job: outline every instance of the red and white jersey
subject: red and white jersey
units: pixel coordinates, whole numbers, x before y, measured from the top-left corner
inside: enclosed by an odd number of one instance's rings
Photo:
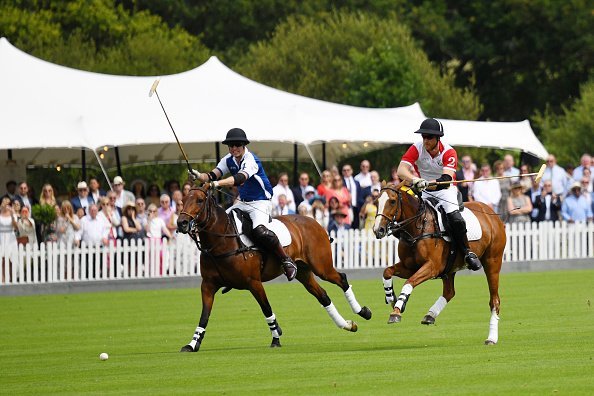
[[[455,173],[457,165],[457,154],[454,148],[440,140],[438,143],[439,147],[439,153],[433,158],[425,149],[422,141],[414,143],[403,156],[401,161],[414,167],[414,168],[421,178],[428,180],[434,180],[440,177],[444,172],[444,170],[449,170]],[[455,174],[453,178],[455,181]]]

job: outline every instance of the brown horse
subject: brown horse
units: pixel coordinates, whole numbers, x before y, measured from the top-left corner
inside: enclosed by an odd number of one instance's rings
[[[212,308],[215,293],[222,287],[249,290],[260,306],[272,335],[271,347],[280,347],[280,337],[282,333],[268,300],[262,283],[277,277],[283,273],[280,262],[276,256],[247,248],[241,243],[234,223],[224,209],[216,203],[208,183],[201,187],[193,187],[183,201],[183,209],[178,220],[178,230],[183,233],[188,233],[192,236],[201,252],[201,278],[202,312],[198,326],[190,343],[181,348],[181,352],[196,352],[200,347]],[[367,320],[371,318],[371,311],[366,307],[361,307],[357,301],[345,274],[337,272],[333,265],[332,251],[328,234],[314,219],[297,215],[288,215],[277,217],[288,229],[291,235],[291,244],[285,248],[287,254],[293,258],[298,268],[297,278],[325,309],[338,327],[353,332],[357,331],[357,324],[350,320],[345,320],[338,312],[326,292],[314,278],[314,274],[322,279],[335,284],[341,288],[353,311]]]
[[[443,282],[443,293],[422,320],[422,324],[433,324],[435,319],[455,294],[454,282],[455,272],[465,268],[463,254],[457,254],[456,259],[448,264],[448,258],[450,251],[450,244],[444,240],[439,228],[435,210],[431,208],[412,190],[401,183],[397,185],[388,185],[384,183],[378,200],[378,210],[373,230],[378,239],[395,232],[399,237],[398,252],[400,261],[384,270],[384,287],[386,294],[386,303],[391,303],[394,308],[387,323],[399,323],[407,301],[414,287],[430,279],[441,277]],[[498,292],[499,277],[506,240],[504,224],[491,208],[480,202],[465,203],[465,210],[471,210],[478,218],[482,231],[482,236],[479,240],[470,242],[470,249],[477,254],[483,265],[489,287],[491,315],[489,331],[485,344],[496,344],[498,340],[498,326],[500,303]],[[392,279],[394,275],[407,280],[397,300],[392,288]]]

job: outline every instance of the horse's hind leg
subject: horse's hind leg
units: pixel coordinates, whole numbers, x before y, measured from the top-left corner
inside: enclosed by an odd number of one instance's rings
[[[251,280],[249,287],[250,291],[259,304],[264,315],[272,336],[271,348],[276,347],[281,347],[280,338],[282,334],[282,330],[278,324],[278,323],[267,298],[262,282],[258,280]]]
[[[488,262],[485,268],[490,295],[490,303],[491,315],[489,325],[489,333],[485,343],[487,345],[493,345],[498,343],[498,328],[500,304],[500,300],[498,292],[499,284],[499,272],[501,265],[495,265],[491,266]],[[499,259],[499,263],[501,263],[501,259]]]
[[[330,317],[338,327],[352,332],[356,332],[358,328],[356,323],[350,320],[345,320],[337,310],[326,292],[318,283],[315,279],[311,271],[300,270],[297,275],[297,279],[301,282],[309,293],[312,294],[325,309]]]
[[[199,349],[204,338],[206,329],[214,300],[214,296],[218,288],[213,283],[207,282],[203,279],[201,286],[202,306],[202,311],[199,323],[191,340],[188,344],[181,348],[180,352],[197,352]]]
[[[357,314],[368,321],[372,317],[372,313],[370,309],[365,306],[361,307],[356,298],[352,286],[348,283],[347,274],[336,271],[332,266],[332,271],[328,274],[324,273],[319,276],[324,280],[333,283],[340,287],[344,293],[346,299],[352,309],[353,313]]]
[[[453,273],[442,279],[443,285],[443,290],[442,294],[428,311],[427,315],[422,319],[421,324],[429,325],[434,324],[437,317],[445,307],[448,302],[454,297],[455,293],[454,281],[455,273]]]

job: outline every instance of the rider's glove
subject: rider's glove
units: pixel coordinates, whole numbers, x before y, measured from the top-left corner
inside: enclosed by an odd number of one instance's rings
[[[193,182],[197,180],[200,180],[201,173],[198,171],[194,169],[190,169],[192,170],[188,170],[188,175],[189,177]]]
[[[215,181],[217,180],[210,182],[210,184],[211,188],[215,188],[215,189],[219,187],[219,181]]]
[[[421,191],[425,190],[428,186],[428,181],[425,181],[427,180],[421,178],[413,177],[412,180],[412,186],[419,191]]]

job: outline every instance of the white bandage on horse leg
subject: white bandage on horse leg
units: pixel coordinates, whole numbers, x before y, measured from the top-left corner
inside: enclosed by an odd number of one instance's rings
[[[434,304],[429,310],[428,315],[434,317],[432,318],[436,318],[445,307],[447,303],[447,300],[442,296],[440,296]]]
[[[344,293],[347,301],[351,307],[353,312],[357,314],[362,310],[360,309],[362,309],[360,305],[357,301],[353,291],[352,292],[352,287],[353,286],[349,285],[349,289],[345,292]]]
[[[394,299],[393,286],[392,278],[388,279],[383,279],[382,277],[384,287],[386,302],[387,303],[394,303]]]
[[[403,287],[399,296],[394,306],[394,308],[399,308],[401,312],[404,312],[405,307],[409,297],[412,292],[413,288],[411,284],[406,283]]]
[[[278,329],[279,328],[274,313],[271,316],[266,318],[266,321],[273,337],[275,338],[279,338],[280,336]]]
[[[204,337],[205,331],[205,329],[199,326],[196,329],[193,337],[189,344],[193,349],[195,349],[197,344],[201,343]]]
[[[489,334],[487,340],[489,340],[496,344],[498,341],[498,322],[500,318],[497,314],[496,309],[494,308],[491,313],[491,315],[489,325]]]
[[[345,319],[339,314],[332,302],[328,306],[324,307],[331,318],[337,326],[338,327],[342,329],[346,327],[347,323]]]

